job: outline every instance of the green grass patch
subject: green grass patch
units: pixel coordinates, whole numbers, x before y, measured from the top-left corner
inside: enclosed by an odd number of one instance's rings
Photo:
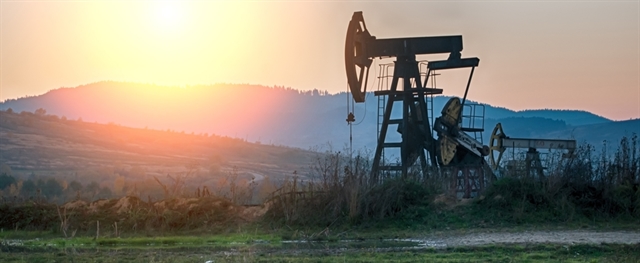
[[[32,231],[18,230],[16,231],[12,230],[6,231],[8,230],[2,230],[4,231],[0,231],[0,239],[25,239],[48,238],[54,238],[59,237],[62,235],[60,233],[56,233],[52,231]]]
[[[89,237],[79,237],[67,239],[65,238],[39,238],[24,240],[22,245],[29,248],[48,247],[67,248],[76,247],[134,248],[157,247],[198,247],[203,246],[214,247],[218,246],[222,247],[250,245],[255,243],[266,244],[277,244],[282,240],[278,235],[258,234],[253,235],[241,234],[229,234],[227,235],[205,236],[177,236],[155,237],[137,237],[115,238],[101,238],[97,239]]]
[[[407,250],[403,251],[374,247],[347,250],[336,248],[299,249],[295,250],[247,247],[238,249],[220,250],[213,250],[206,248],[136,249],[78,249],[74,250],[64,249],[53,249],[38,251],[17,251],[6,253],[0,253],[0,261],[5,262],[159,262],[205,262],[210,260],[216,262],[636,262],[640,261],[640,245],[580,245],[574,246],[552,245],[537,245],[531,246],[511,245],[493,245],[489,246],[462,248]]]

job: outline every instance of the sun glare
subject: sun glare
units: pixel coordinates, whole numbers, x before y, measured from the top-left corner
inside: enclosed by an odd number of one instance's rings
[[[178,2],[159,2],[156,7],[155,14],[155,21],[159,31],[163,32],[180,30],[181,26],[183,22],[183,12],[181,7]]]

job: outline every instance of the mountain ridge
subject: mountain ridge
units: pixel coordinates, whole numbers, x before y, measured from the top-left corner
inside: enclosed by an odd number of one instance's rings
[[[8,100],[0,103],[0,110],[12,109],[17,112],[24,111],[33,112],[41,107],[51,114],[92,122],[113,123],[136,128],[149,128],[200,133],[204,132],[264,143],[305,148],[317,147],[329,144],[337,148],[347,144],[349,136],[353,138],[354,148],[374,148],[377,118],[377,98],[368,93],[366,102],[352,105],[356,118],[352,136],[345,121],[347,113],[347,94],[343,92],[335,94],[317,90],[301,91],[286,87],[243,84],[192,85],[181,87],[125,82],[103,81],[70,88],[66,87],[52,90],[42,95]],[[583,110],[534,109],[517,111],[482,103],[485,112],[484,139],[486,140],[496,122],[503,122],[505,129],[519,136],[550,136],[563,139],[571,136],[565,133],[574,127],[585,125],[605,125],[617,122]],[[433,115],[437,116],[450,96],[438,96],[433,98]],[[594,141],[589,138],[579,138],[588,141]],[[477,103],[472,100],[466,100],[470,103]],[[506,123],[513,123],[510,128]],[[530,118],[519,120],[513,118]]]

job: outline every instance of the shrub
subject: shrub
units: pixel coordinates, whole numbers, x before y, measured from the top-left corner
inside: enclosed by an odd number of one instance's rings
[[[549,171],[547,176],[540,178],[530,178],[523,174],[516,173],[509,177],[502,178],[491,185],[484,194],[485,198],[478,202],[481,207],[506,212],[511,220],[518,221],[531,218],[568,221],[574,219],[575,215],[592,219],[625,216],[640,216],[640,193],[638,189],[640,181],[640,158],[637,154],[637,136],[633,135],[631,139],[623,138],[618,149],[612,157],[607,155],[604,149],[600,156],[593,156],[594,147],[587,144],[581,146],[575,153],[575,158],[560,162]]]

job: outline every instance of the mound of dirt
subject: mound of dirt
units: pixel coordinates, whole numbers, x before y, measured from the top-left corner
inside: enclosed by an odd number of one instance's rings
[[[440,204],[446,206],[444,207],[449,207],[451,208],[456,206],[457,202],[457,201],[456,197],[451,195],[445,194],[439,194],[441,195],[437,195],[434,199],[434,204]]]
[[[60,206],[54,204],[22,205],[0,207],[0,214],[9,216],[0,217],[0,227],[13,228],[18,220],[26,220],[19,225],[30,226],[36,222],[35,226],[28,229],[49,229],[60,225],[59,209],[64,209],[63,214],[74,231],[81,231],[96,232],[97,222],[102,226],[117,226],[119,231],[152,231],[205,229],[209,231],[225,231],[231,228],[259,219],[269,209],[269,205],[248,207],[237,205],[223,197],[209,196],[195,198],[191,197],[172,198],[151,203],[143,201],[136,196],[127,196],[122,198],[109,200],[103,199],[90,202],[75,200]]]
[[[84,201],[80,200],[76,200],[74,201],[68,202],[61,206],[61,208],[69,210],[84,209],[87,207],[88,203]]]
[[[269,210],[270,206],[268,205],[263,205],[259,206],[253,206],[243,207],[243,210],[242,208],[239,216],[243,219],[250,222],[255,220],[261,217]]]
[[[148,205],[137,197],[130,196],[126,196],[121,198],[115,203],[111,209],[116,211],[117,214],[121,214],[132,210],[141,208],[141,206],[148,206]]]
[[[153,207],[159,212],[161,213],[167,210],[172,210],[184,212],[187,212],[199,210],[234,210],[237,206],[231,202],[225,199],[217,197],[209,196],[204,197],[194,198],[174,198],[160,201],[153,203]]]
[[[88,207],[88,211],[92,213],[97,213],[100,211],[106,210],[105,207],[107,207],[109,203],[112,203],[112,200],[101,199],[90,203]]]
[[[103,199],[97,200],[87,205],[85,201],[76,201],[67,203],[62,207],[75,208],[86,208],[88,212],[92,213],[111,212],[115,212],[116,214],[120,214],[136,209],[143,208],[147,208],[149,205],[145,202],[141,200],[137,197],[131,196],[126,196],[119,199],[113,199],[109,200]]]

